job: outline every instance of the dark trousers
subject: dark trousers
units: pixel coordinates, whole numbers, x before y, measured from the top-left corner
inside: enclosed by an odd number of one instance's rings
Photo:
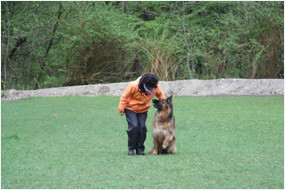
[[[136,151],[143,152],[145,148],[144,146],[144,142],[146,138],[146,134],[147,130],[145,123],[146,123],[147,116],[147,112],[141,113],[136,113],[133,111],[126,109],[125,108],[126,119],[128,123],[128,131],[127,129],[128,137],[128,146],[129,150],[135,150],[136,148]]]

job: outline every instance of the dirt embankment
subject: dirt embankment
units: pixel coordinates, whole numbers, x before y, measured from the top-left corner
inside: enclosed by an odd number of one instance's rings
[[[227,79],[205,80],[195,80],[181,80],[168,82],[164,81],[160,81],[160,85],[161,85],[166,95],[167,96],[171,95],[176,96],[191,96],[195,97],[216,96],[263,96],[280,95],[284,95],[284,79]],[[34,97],[44,97],[67,96],[71,95],[88,96],[98,96],[107,95],[120,96],[129,83],[127,82],[123,83],[115,83],[107,84],[89,85],[79,86],[63,87],[53,88],[34,90],[28,90],[24,91],[18,90],[10,90],[2,91],[3,97],[0,99],[6,101],[13,100],[17,100],[25,98]]]

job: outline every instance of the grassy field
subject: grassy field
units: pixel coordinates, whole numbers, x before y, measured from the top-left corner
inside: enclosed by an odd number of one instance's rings
[[[1,111],[1,188],[29,188],[63,188],[67,189],[76,188],[123,188],[185,188],[189,189],[198,188],[240,188],[284,188],[284,96],[264,97],[227,97],[205,98],[174,97],[174,115],[176,119],[176,135],[178,152],[173,155],[163,155],[153,156],[149,154],[142,156],[127,156],[127,124],[124,117],[120,116],[117,111],[119,97],[105,97],[69,97],[47,98],[35,98],[17,101],[2,102]],[[152,146],[151,125],[155,110],[153,106],[149,111],[147,123],[148,130],[147,139],[145,144],[147,150]]]

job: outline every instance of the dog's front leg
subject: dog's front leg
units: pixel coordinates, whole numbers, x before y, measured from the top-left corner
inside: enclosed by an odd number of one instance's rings
[[[153,150],[152,155],[157,155],[158,151],[158,143],[156,138],[154,138],[153,141],[154,145],[154,149]]]
[[[170,132],[165,138],[163,143],[162,148],[165,149],[168,147],[170,141],[172,141],[173,137],[173,136]]]
[[[176,153],[177,151],[175,144],[176,140],[173,136],[172,142],[171,140],[169,143],[169,146],[167,148],[167,152],[170,153]]]

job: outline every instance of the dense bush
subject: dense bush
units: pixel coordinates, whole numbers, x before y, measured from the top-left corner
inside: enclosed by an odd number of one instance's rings
[[[225,78],[284,78],[284,6],[283,2],[140,2],[9,2],[1,1],[1,8],[1,72],[2,88],[30,89],[57,86],[101,83],[123,81],[134,79],[144,72],[150,71],[156,73],[161,80],[172,80],[197,78],[202,79]]]
[[[66,50],[64,55],[65,59],[65,70],[66,74],[65,81],[65,85],[88,84],[93,83],[112,82],[121,80],[128,76],[132,76],[132,66],[135,55],[135,51],[133,43],[135,42],[135,35],[133,35],[132,30],[128,29],[128,25],[130,20],[127,16],[123,15],[116,9],[103,3],[90,3],[86,5],[79,4],[75,7],[73,7],[74,2],[73,2],[66,5],[70,11],[75,13],[72,16],[65,20],[62,29],[63,36],[65,37],[65,41],[64,46]],[[85,12],[80,11],[85,9]],[[68,31],[66,34],[65,28]]]

